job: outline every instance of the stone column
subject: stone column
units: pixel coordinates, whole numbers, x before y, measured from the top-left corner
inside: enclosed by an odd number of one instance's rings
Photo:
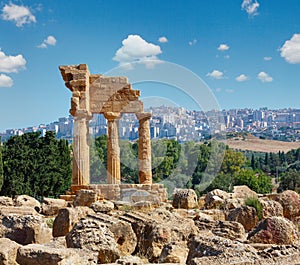
[[[150,123],[149,121],[151,117],[151,113],[137,113],[136,116],[139,121],[139,130],[138,151],[138,156],[139,178],[139,183],[142,184],[152,184],[151,158],[151,146],[150,127]]]
[[[118,126],[118,122],[121,116],[120,113],[110,112],[105,112],[104,115],[108,122],[108,136],[107,157],[107,184],[119,184],[121,183],[120,162],[120,154],[119,139]]]
[[[74,119],[74,129],[73,152],[73,174],[72,185],[78,186],[85,185],[89,185],[90,181],[90,167],[89,144],[89,120],[91,119],[91,115],[85,110],[77,110]]]

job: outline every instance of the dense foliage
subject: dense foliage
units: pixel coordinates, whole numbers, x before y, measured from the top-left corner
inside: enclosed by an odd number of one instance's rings
[[[62,194],[70,187],[71,181],[71,161],[70,148],[66,140],[56,140],[54,132],[48,131],[44,137],[41,137],[40,132],[28,133],[21,136],[14,136],[12,137],[4,143],[2,152],[3,154],[3,176],[4,174],[3,184],[0,195],[13,196],[20,194],[27,194],[35,197],[42,196],[48,196],[57,197]]]
[[[268,153],[240,152],[229,149],[225,144],[212,140],[204,143],[186,142],[181,144],[172,139],[152,140],[152,167],[153,181],[164,183],[170,192],[175,188],[193,188],[199,194],[218,188],[231,192],[234,185],[246,185],[258,193],[268,193],[272,191],[272,177],[279,182],[279,191],[290,189],[300,192],[300,149],[291,151],[287,153],[279,152],[278,154]],[[13,196],[19,194],[27,194],[33,196],[51,196],[56,197],[66,191],[71,183],[71,151],[67,141],[63,140],[56,140],[54,132],[47,132],[45,136],[41,137],[40,133],[28,133],[21,136],[13,136],[0,147],[0,183],[1,195]],[[90,151],[91,183],[106,183],[107,147],[107,136],[103,135],[91,140]],[[121,180],[126,183],[138,183],[138,146],[137,142],[132,143],[128,141],[120,140]]]

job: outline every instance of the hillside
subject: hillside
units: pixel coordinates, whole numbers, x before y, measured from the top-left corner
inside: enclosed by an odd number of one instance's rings
[[[257,138],[251,135],[248,135],[244,137],[245,138],[239,137],[231,138],[224,141],[230,148],[234,149],[247,150],[261,152],[272,152],[276,153],[280,151],[288,152],[292,149],[296,149],[300,148],[300,142],[287,142],[271,140],[266,140]]]

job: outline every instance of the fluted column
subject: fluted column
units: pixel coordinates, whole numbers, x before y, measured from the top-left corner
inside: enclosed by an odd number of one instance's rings
[[[150,123],[149,121],[151,117],[151,113],[138,113],[136,114],[138,121],[139,119],[139,130],[138,151],[138,156],[139,178],[139,183],[142,184],[152,184],[152,180],[151,159],[151,146],[150,127]]]
[[[81,185],[89,185],[90,181],[90,167],[89,144],[89,120],[91,119],[91,115],[85,110],[77,110],[74,119],[74,128],[73,151],[73,172],[72,185],[80,186]]]
[[[119,139],[118,126],[118,122],[120,118],[120,113],[110,112],[105,112],[104,115],[108,122],[108,136],[107,157],[107,184],[120,184],[121,180],[120,165],[120,154]]]

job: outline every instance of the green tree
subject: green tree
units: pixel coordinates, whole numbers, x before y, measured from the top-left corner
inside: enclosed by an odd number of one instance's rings
[[[64,193],[67,188],[69,188],[71,177],[71,160],[70,149],[67,142],[64,140],[56,140],[54,132],[47,132],[44,138],[38,131],[34,133],[27,133],[21,136],[14,136],[4,143],[3,150],[3,160],[4,182],[1,191],[1,195],[12,196],[20,194],[27,194],[33,196],[57,196]]]
[[[300,191],[300,171],[292,170],[291,169],[287,172],[285,172],[280,175],[280,183],[278,188],[278,192],[281,192],[285,190],[293,190],[299,193]]]

